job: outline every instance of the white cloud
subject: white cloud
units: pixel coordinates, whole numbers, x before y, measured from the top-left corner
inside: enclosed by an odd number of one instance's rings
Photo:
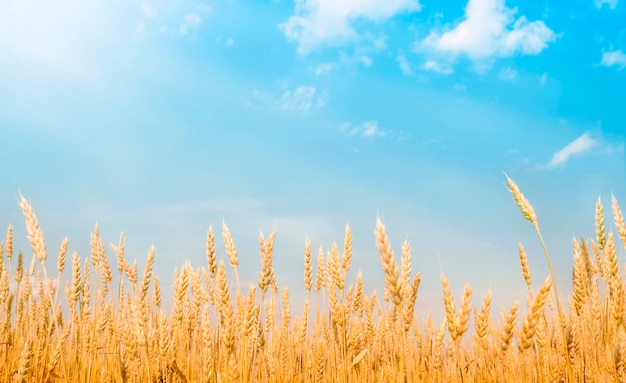
[[[234,45],[235,44],[235,40],[232,38],[230,38],[226,40],[226,45],[229,46],[229,47]]]
[[[353,55],[347,55],[342,52],[339,59],[339,63],[344,66],[349,67],[356,65],[360,65],[368,69],[373,63],[373,59],[369,55],[356,53]]]
[[[448,74],[452,73],[452,68],[448,65],[440,65],[437,61],[433,60],[427,60],[425,64],[424,65],[424,69],[428,71],[432,71],[443,74]]]
[[[366,121],[363,125],[363,134],[361,134],[365,137],[380,136],[384,136],[386,133],[378,129],[378,122],[376,121]]]
[[[376,0],[296,0],[294,15],[290,16],[287,21],[278,26],[289,41],[297,41],[298,45],[297,52],[305,55],[321,45],[338,45],[356,39],[358,35],[352,24],[359,19],[364,19],[372,21],[380,21],[391,18],[399,13],[419,11],[421,7],[418,0],[388,0],[384,1]]]
[[[403,74],[408,75],[412,75],[413,73],[412,69],[406,57],[402,55],[400,55],[396,57],[396,61],[397,61]]]
[[[314,69],[314,73],[318,76],[323,75],[328,73],[335,67],[335,63],[323,63],[319,65]]]
[[[352,136],[358,133],[359,129],[356,127],[352,126],[352,124],[348,122],[342,122],[344,123],[340,124],[339,131],[347,135]]]
[[[507,81],[515,81],[517,77],[517,70],[510,68],[506,67],[508,68],[503,68],[499,73],[499,79]]]
[[[179,34],[184,36],[198,29],[202,22],[201,17],[197,13],[193,12],[186,15],[183,20],[179,28]]]
[[[571,157],[583,154],[589,150],[598,143],[598,142],[590,137],[589,133],[585,133],[568,144],[563,148],[555,153],[554,154],[550,162],[545,166],[548,168],[553,168],[561,165],[565,165],[569,161]]]
[[[326,93],[319,94],[316,89],[317,88],[311,87],[301,86],[292,91],[285,91],[281,100],[281,108],[287,110],[294,110],[307,111],[314,108],[320,108],[326,105],[328,98]]]
[[[179,27],[179,34],[182,36],[191,35],[195,35],[199,29],[202,23],[204,16],[211,12],[211,8],[205,5],[199,5],[191,12],[184,16],[183,20]]]
[[[508,57],[517,53],[525,55],[536,55],[546,48],[548,44],[556,39],[555,33],[542,21],[528,21],[526,16],[514,17],[517,12],[516,8],[511,9],[506,7],[504,0],[469,0],[465,9],[465,15],[462,21],[453,28],[441,32],[433,31],[421,43],[417,42],[414,46],[417,50],[422,49],[439,54],[447,55],[452,62],[457,55],[465,55],[475,60],[496,57]]]
[[[339,127],[340,132],[350,136],[358,135],[362,137],[379,137],[386,136],[389,132],[380,129],[377,121],[372,120],[368,120],[357,126],[353,126],[351,123],[347,122],[342,123]]]
[[[619,0],[594,0],[595,6],[599,9],[601,9],[605,3],[606,4],[607,4],[610,9],[614,9],[617,7],[618,1]]]
[[[599,65],[609,67],[614,66],[618,66],[620,70],[626,67],[626,54],[619,50],[608,52],[603,52],[602,59]]]

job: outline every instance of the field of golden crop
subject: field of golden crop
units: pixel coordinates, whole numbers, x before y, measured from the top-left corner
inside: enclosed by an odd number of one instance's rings
[[[229,231],[224,224],[222,233],[229,265],[217,261],[213,231],[209,229],[206,242],[206,266],[194,269],[187,262],[174,276],[173,304],[170,313],[163,310],[158,276],[151,274],[155,258],[152,248],[142,273],[125,258],[123,235],[112,249],[117,263],[112,269],[97,227],[91,237],[91,256],[82,258],[74,252],[67,260],[67,238],[61,245],[55,270],[48,264],[44,237],[30,203],[22,197],[20,201],[33,254],[32,262],[13,250],[13,228],[9,225],[5,241],[0,244],[0,382],[445,382],[626,382],[626,326],[624,309],[626,289],[616,253],[614,233],[605,230],[603,207],[599,199],[596,208],[596,239],[575,241],[571,296],[564,299],[559,295],[547,250],[545,255],[551,272],[536,292],[531,289],[531,275],[523,246],[519,248],[521,270],[529,291],[524,305],[514,301],[498,318],[491,317],[491,291],[484,296],[480,305],[472,306],[472,288],[467,284],[462,297],[455,302],[445,275],[441,275],[445,313],[442,323],[433,323],[432,318],[416,318],[415,307],[421,275],[412,271],[409,243],[404,242],[399,263],[393,253],[383,223],[377,220],[375,234],[385,281],[383,294],[366,296],[360,272],[354,282],[345,281],[351,262],[351,230],[346,228],[343,250],[334,245],[325,257],[321,250],[314,262],[308,240],[304,258],[304,284],[307,292],[302,315],[291,313],[288,287],[278,287],[272,263],[274,233],[259,239],[262,266],[256,286],[241,290],[238,274],[238,254]],[[508,179],[509,188],[524,217],[532,224],[543,246],[543,241],[534,210],[513,181]],[[611,209],[618,237],[626,247],[626,225],[618,203],[613,198]],[[60,277],[67,263],[71,263],[72,280],[66,281]],[[236,285],[229,287],[229,275],[233,275]]]

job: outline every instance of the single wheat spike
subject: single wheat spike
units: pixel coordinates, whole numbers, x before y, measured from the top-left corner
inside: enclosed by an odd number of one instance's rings
[[[581,255],[583,259],[586,271],[588,275],[588,278],[590,278],[592,274],[596,273],[598,271],[596,265],[594,265],[591,259],[589,252],[589,248],[584,238],[581,235],[578,245],[580,249]]]
[[[523,276],[528,288],[530,289],[531,285],[531,275],[532,277],[528,263],[528,258],[527,258],[525,250],[522,244],[520,242],[519,247],[519,255]]]
[[[223,222],[223,236],[227,254],[229,259],[230,264],[233,270],[237,270],[238,264],[238,255],[234,243],[232,236],[225,222]]]
[[[605,268],[604,272],[605,276],[609,283],[610,287],[612,291],[616,291],[620,288],[621,284],[621,275],[619,269],[619,265],[615,249],[613,233],[609,231],[608,239],[604,248],[603,255],[603,264]]]
[[[537,217],[532,206],[522,193],[517,185],[513,180],[506,176],[509,190],[513,196],[514,200],[519,208],[525,219],[532,223],[536,230],[539,231],[537,220]]]
[[[436,338],[435,344],[433,350],[433,359],[432,357],[433,362],[432,366],[434,370],[438,370],[434,372],[435,376],[440,372],[438,371],[442,366],[442,352],[445,335],[445,331],[447,320],[444,320],[441,325],[437,333]]]
[[[327,259],[327,269],[331,279],[336,287],[340,290],[344,290],[344,282],[343,275],[341,267],[340,258],[338,248],[336,243],[334,242],[332,246],[331,251]]]
[[[94,232],[91,235],[91,244],[90,257],[91,261],[94,266],[98,266],[100,262],[100,259],[101,255],[99,249],[98,243],[100,240],[98,224],[96,223],[94,228]]]
[[[219,299],[218,309],[224,321],[229,322],[232,320],[233,314],[233,310],[232,306],[230,293],[228,287],[226,273],[223,261],[221,261],[218,267],[218,271],[216,279],[216,286],[217,292]]]
[[[7,257],[10,261],[11,260],[13,253],[13,226],[9,225],[7,229],[6,242],[5,247],[6,245],[6,251]]]
[[[503,328],[501,334],[501,349],[504,354],[506,352],[512,340],[517,316],[519,301],[516,301],[510,309],[507,315],[506,311],[503,312]]]
[[[9,297],[10,285],[9,277],[7,269],[3,267],[0,271],[0,306],[4,312],[5,303]]]
[[[476,315],[476,311],[474,321],[475,325],[476,333],[479,338],[482,338],[486,336],[489,324],[490,313],[491,307],[491,300],[492,294],[490,288],[485,295],[482,305],[481,309],[480,314]]]
[[[598,245],[600,250],[603,251],[605,247],[606,243],[606,235],[603,214],[603,207],[600,196],[596,204],[595,216],[596,236]]]
[[[209,299],[205,291],[202,286],[202,281],[201,270],[196,270],[198,271],[193,272],[191,278],[191,288],[194,299],[194,304],[198,309],[201,305],[206,303]]]
[[[22,282],[21,281],[23,276],[23,255],[21,251],[19,251],[18,254],[18,259],[17,266],[15,274],[15,280],[18,284]]]
[[[211,225],[207,231],[206,244],[206,253],[208,269],[210,274],[211,279],[215,277],[217,270],[217,264],[215,248],[215,243],[213,231]]]
[[[310,292],[312,285],[312,259],[310,241],[307,237],[305,242],[305,246],[304,269],[304,282],[307,293],[311,293]]]
[[[260,233],[259,240],[260,255],[261,259],[262,267],[259,277],[258,284],[263,294],[266,292],[268,287],[271,286],[275,289],[276,287],[276,280],[275,278],[272,260],[273,244],[274,232],[272,232],[270,236],[266,242],[262,233]]]
[[[443,291],[444,300],[445,316],[448,329],[453,339],[456,339],[456,319],[455,321],[456,314],[456,310],[452,294],[451,293],[449,284],[445,275],[441,272],[441,279]]]
[[[127,276],[134,288],[136,287],[138,279],[138,268],[137,261],[135,260],[132,267],[133,268],[129,267],[129,270],[125,271],[127,272]]]
[[[282,296],[282,304],[283,308],[282,312],[282,316],[281,318],[284,331],[288,331],[291,319],[290,310],[289,297],[289,293],[288,288],[286,285],[283,289]]]
[[[519,350],[523,351],[527,349],[532,345],[532,341],[535,334],[537,323],[540,316],[544,314],[544,306],[547,298],[550,293],[552,282],[548,276],[540,287],[539,291],[534,298],[530,310],[524,318],[523,325],[518,346]]]
[[[342,258],[342,267],[345,274],[349,270],[352,256],[352,233],[349,225],[346,225],[344,245],[344,250]]]
[[[20,200],[19,204],[25,217],[29,241],[34,254],[39,261],[43,263],[47,257],[44,236],[32,207],[30,203],[20,194]]]
[[[161,307],[161,299],[162,301],[159,279],[158,275],[154,275],[153,286],[153,300],[155,305],[159,310]]]
[[[574,263],[572,280],[573,286],[572,290],[576,313],[582,316],[582,309],[587,300],[589,283],[589,275],[585,266],[583,256],[578,242],[574,237],[573,241],[574,257]]]
[[[421,274],[417,273],[413,279],[412,283],[409,288],[410,294],[405,298],[405,302],[403,316],[404,314],[404,328],[406,332],[408,332],[413,322],[415,305],[420,284],[421,280]]]
[[[401,268],[401,277],[403,289],[403,299],[409,299],[411,292],[410,279],[410,275],[412,271],[411,257],[410,252],[410,246],[407,240],[405,240],[402,245]]]
[[[320,247],[318,254],[317,260],[316,279],[315,289],[317,293],[323,288],[326,283],[326,279],[325,277],[326,273],[325,269],[325,265],[323,249]]]
[[[353,301],[353,311],[362,317],[364,310],[364,299],[366,299],[363,284],[363,276],[360,270],[357,274],[355,293]]]
[[[619,237],[623,243],[623,244],[626,249],[626,223],[622,214],[622,212],[615,196],[612,196],[612,210],[614,218],[615,223]],[[8,245],[8,238],[7,240],[7,247]]]
[[[468,323],[470,318],[471,308],[471,303],[472,289],[470,285],[466,284],[464,288],[464,292],[462,300],[461,308],[459,313],[455,320],[455,337],[453,334],[453,340],[463,337],[468,328]]]
[[[125,257],[125,238],[123,233],[121,233],[119,241],[118,246],[110,244],[118,260],[118,272],[121,274],[123,270],[128,277],[133,272]]]
[[[395,306],[400,306],[402,301],[402,289],[401,282],[398,278],[399,271],[387,235],[386,235],[384,226],[381,221],[377,218],[375,236],[376,234],[376,244],[380,254],[382,267],[385,274],[385,289],[389,294]]]
[[[152,276],[152,271],[154,263],[155,257],[155,250],[154,246],[151,246],[146,263],[142,280],[141,288],[140,292],[141,296],[140,295],[141,300],[148,296],[148,292],[150,283]]]
[[[72,255],[72,284],[71,288],[72,294],[72,300],[70,308],[74,308],[80,297],[80,294],[82,290],[81,276],[80,265],[80,258],[75,250]]]

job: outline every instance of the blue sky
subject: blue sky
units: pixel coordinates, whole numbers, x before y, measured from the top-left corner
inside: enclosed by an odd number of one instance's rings
[[[329,249],[334,239],[341,245],[346,223],[355,233],[351,281],[361,268],[369,291],[381,290],[383,277],[373,235],[377,215],[384,220],[398,257],[403,239],[411,242],[415,271],[421,271],[423,279],[417,310],[441,310],[440,269],[446,272],[457,296],[466,282],[473,284],[476,305],[490,286],[494,291],[494,308],[524,299],[525,287],[517,259],[517,242],[524,242],[538,284],[548,272],[531,225],[523,220],[505,187],[504,172],[516,180],[536,210],[564,292],[569,289],[572,236],[592,236],[595,201],[600,195],[608,205],[612,193],[626,206],[625,116],[626,60],[626,1],[594,0],[530,2],[491,0],[447,1],[408,0],[190,1],[57,1],[26,0],[0,2],[0,158],[4,166],[0,183],[0,213],[5,224],[14,223],[18,247],[28,250],[17,198],[20,191],[31,200],[42,224],[52,260],[64,235],[83,258],[88,255],[89,234],[97,221],[106,244],[117,242],[120,231],[126,234],[128,256],[142,261],[153,243],[157,250],[156,270],[167,288],[174,270],[187,259],[196,267],[204,265],[204,238],[211,223],[219,234],[223,219],[229,225],[241,257],[240,271],[243,282],[255,282],[260,268],[257,245],[259,231],[277,230],[275,264],[278,281],[298,297],[302,294],[302,259],[307,235],[315,248]]]

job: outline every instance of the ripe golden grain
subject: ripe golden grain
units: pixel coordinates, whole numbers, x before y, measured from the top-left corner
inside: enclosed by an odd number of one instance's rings
[[[46,273],[43,234],[30,204],[22,196],[20,204],[25,216],[27,235],[34,254],[30,269],[26,271],[22,252],[13,258],[13,227],[9,226],[0,261],[0,382],[82,382],[106,381],[135,382],[276,382],[485,381],[622,381],[626,376],[625,288],[616,240],[626,241],[622,212],[613,196],[611,209],[615,224],[615,233],[605,227],[601,201],[596,202],[595,240],[573,239],[572,295],[567,298],[569,313],[560,308],[552,271],[535,295],[531,290],[531,273],[523,246],[519,245],[521,271],[528,289],[528,312],[519,312],[519,300],[503,312],[500,322],[495,325],[491,316],[492,292],[488,290],[479,309],[471,307],[472,287],[467,283],[457,311],[448,281],[442,273],[443,306],[433,308],[444,317],[441,325],[435,324],[430,314],[425,321],[416,316],[421,273],[414,273],[409,242],[402,243],[402,258],[398,267],[382,221],[376,220],[375,240],[384,274],[387,302],[375,292],[367,292],[364,274],[360,270],[353,281],[347,277],[352,259],[352,231],[346,226],[342,255],[336,243],[318,253],[314,300],[309,296],[313,285],[313,264],[310,239],[305,240],[303,312],[293,315],[299,289],[283,286],[279,289],[272,262],[275,233],[258,241],[262,264],[257,285],[242,295],[232,281],[240,261],[232,237],[224,224],[223,235],[231,269],[217,260],[211,227],[206,234],[206,266],[194,269],[188,261],[174,271],[173,294],[163,298],[158,276],[153,272],[157,261],[152,247],[140,280],[136,260],[130,265],[125,258],[123,233],[113,250],[118,261],[118,284],[115,288],[98,225],[91,237],[91,251],[86,258],[71,252],[71,277],[62,280],[68,249],[68,239],[62,241],[56,262],[57,277],[50,279]],[[507,178],[510,189],[525,218],[532,222],[543,244],[533,209],[513,181]],[[559,312],[545,307],[553,298],[559,306]],[[62,283],[66,286],[63,303],[57,294]],[[469,317],[474,310],[474,328],[469,331]],[[161,306],[172,306],[169,315]]]

